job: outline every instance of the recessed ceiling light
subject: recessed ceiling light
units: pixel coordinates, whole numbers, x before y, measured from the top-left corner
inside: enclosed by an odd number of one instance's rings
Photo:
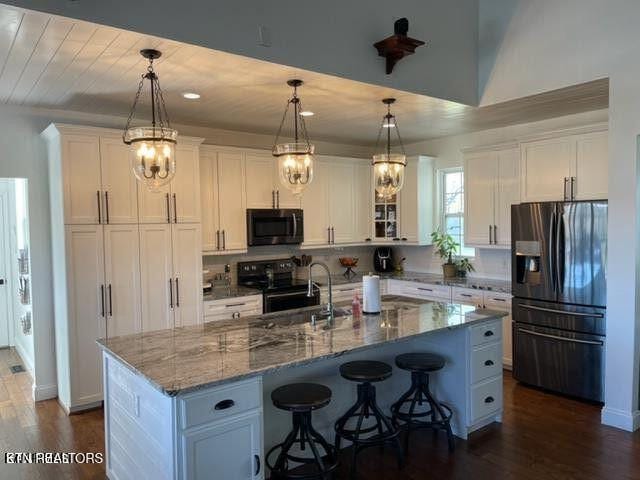
[[[201,97],[200,94],[195,93],[191,92],[185,92],[184,94],[183,92],[183,97],[187,99],[192,99],[190,100],[198,99]]]
[[[314,114],[314,112],[306,110],[304,111],[300,111],[299,114],[301,116],[307,117],[308,116],[313,116]]]

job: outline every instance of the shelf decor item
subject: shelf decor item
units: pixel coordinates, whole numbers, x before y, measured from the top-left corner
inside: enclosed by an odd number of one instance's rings
[[[170,127],[170,123],[158,77],[154,70],[153,61],[161,56],[161,52],[153,49],[143,49],[139,53],[149,61],[146,73],[142,75],[138,88],[123,134],[123,142],[130,146],[130,156],[131,166],[135,177],[151,191],[157,191],[164,185],[168,184],[175,177],[176,167],[175,146],[177,142],[178,132]],[[149,80],[150,86],[151,118],[151,125],[131,127],[131,123],[134,118],[137,105],[141,95],[145,80]]]
[[[310,143],[304,118],[305,111],[302,107],[301,101],[297,94],[297,89],[303,84],[303,80],[293,79],[286,83],[293,88],[293,95],[288,101],[278,130],[275,139],[272,153],[278,160],[279,179],[282,185],[297,195],[301,194],[305,187],[313,181],[313,161],[315,146]],[[293,124],[293,142],[285,143],[278,143],[291,105],[293,108],[292,120]]]
[[[386,147],[384,152],[373,155],[374,185],[376,191],[381,198],[388,199],[395,195],[402,189],[404,182],[406,162],[406,157],[396,118],[390,111],[391,105],[395,103],[397,99],[391,98],[386,98],[381,101],[387,106],[387,112],[383,117],[376,142],[376,151],[377,151],[383,131],[386,131]],[[391,130],[395,130],[399,145],[400,153],[392,152],[391,135]]]
[[[443,274],[445,278],[452,278],[457,276],[458,272],[458,266],[453,257],[459,249],[459,245],[450,234],[443,232],[439,229],[431,233],[431,238],[436,252],[442,259],[446,260],[443,266]]]
[[[347,268],[343,274],[347,279],[351,279],[357,275],[355,271],[353,270],[357,265],[359,259],[356,257],[341,257],[338,259],[342,267]]]
[[[378,42],[374,43],[374,47],[378,50],[378,55],[386,58],[386,74],[391,74],[396,63],[403,58],[414,53],[416,48],[425,44],[425,42],[407,36],[409,24],[408,19],[402,18],[394,22],[394,35],[386,38]]]

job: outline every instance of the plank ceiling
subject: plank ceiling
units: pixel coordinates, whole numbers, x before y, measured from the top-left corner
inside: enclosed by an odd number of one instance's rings
[[[122,116],[126,117],[141,75],[147,66],[138,53],[141,48],[156,48],[164,52],[156,65],[171,119],[178,123],[270,134],[277,129],[290,90],[286,85],[286,79],[298,77],[306,81],[300,93],[305,107],[317,113],[306,121],[313,138],[363,145],[374,143],[384,107],[379,100],[386,96],[399,98],[395,110],[405,143],[604,108],[608,107],[608,83],[606,79],[504,103],[478,108],[424,96],[416,95],[311,72],[91,23],[0,5],[0,103]],[[189,101],[181,96],[187,90],[201,94],[201,100]]]

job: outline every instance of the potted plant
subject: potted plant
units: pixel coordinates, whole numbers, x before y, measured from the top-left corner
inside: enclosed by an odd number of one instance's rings
[[[439,229],[431,233],[431,238],[436,251],[440,257],[446,261],[443,265],[443,273],[445,278],[451,278],[457,276],[458,267],[456,263],[453,259],[453,255],[458,251],[459,245],[450,234],[444,232]]]
[[[457,273],[459,277],[464,278],[466,277],[468,272],[471,272],[476,270],[470,262],[468,258],[463,257],[458,260],[457,265]]]

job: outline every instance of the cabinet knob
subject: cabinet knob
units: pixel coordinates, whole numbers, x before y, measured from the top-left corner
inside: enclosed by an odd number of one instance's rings
[[[484,334],[485,337],[490,337],[494,335],[494,332],[491,330],[487,330]]]
[[[214,406],[214,410],[225,410],[234,406],[235,404],[234,400],[230,399],[226,399],[219,402]]]
[[[261,463],[260,456],[256,454],[254,454],[255,466],[255,471],[254,476],[255,476],[259,475],[261,468]]]
[[[491,396],[489,396],[485,398],[484,402],[488,404],[488,403],[492,403],[494,402],[494,398]]]
[[[484,363],[485,366],[493,366],[494,364],[495,363],[491,360],[486,360]]]

